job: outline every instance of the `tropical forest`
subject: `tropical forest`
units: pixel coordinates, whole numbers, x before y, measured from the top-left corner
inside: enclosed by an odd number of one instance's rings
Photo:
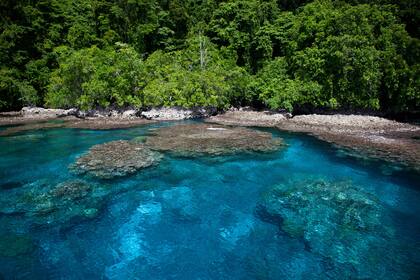
[[[420,271],[420,0],[0,0],[0,280],[345,280],[419,280]]]

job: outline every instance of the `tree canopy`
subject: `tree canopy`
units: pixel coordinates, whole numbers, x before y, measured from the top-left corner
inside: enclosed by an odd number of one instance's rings
[[[179,106],[184,107],[205,106],[224,108],[234,105],[252,105],[292,111],[301,108],[342,109],[366,109],[392,113],[420,111],[420,77],[419,2],[414,0],[395,1],[391,0],[344,0],[286,1],[264,0],[159,0],[42,0],[38,1],[16,0],[5,0],[0,3],[0,110],[18,109],[25,105],[56,107],[77,107],[82,109],[131,106],[141,108],[152,106]]]

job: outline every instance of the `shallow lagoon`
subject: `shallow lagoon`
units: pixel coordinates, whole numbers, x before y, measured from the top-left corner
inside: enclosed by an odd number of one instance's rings
[[[81,178],[91,183],[110,186],[114,191],[105,201],[97,216],[91,219],[72,219],[64,223],[48,224],[33,224],[29,218],[18,214],[10,215],[0,214],[0,244],[9,241],[4,236],[23,236],[31,242],[21,242],[25,248],[13,248],[17,253],[0,254],[0,279],[122,279],[342,279],[337,271],[332,271],[331,260],[313,251],[302,239],[289,236],[275,223],[258,211],[261,198],[272,186],[316,177],[333,182],[347,181],[376,196],[384,210],[384,220],[394,233],[392,243],[397,242],[402,250],[392,258],[411,261],[405,266],[381,261],[371,264],[381,267],[382,279],[407,279],[415,277],[420,260],[419,250],[420,236],[420,175],[380,161],[355,159],[332,147],[309,136],[268,130],[286,141],[287,147],[274,153],[222,157],[178,158],[166,155],[159,165],[140,171],[134,175],[113,180],[102,181],[75,175],[68,170],[68,166],[93,145],[121,139],[128,140],[147,134],[149,129],[177,123],[163,123],[128,129],[101,131],[70,129],[57,129],[30,131],[17,135],[0,138],[0,194],[4,199],[21,188],[37,187],[38,182],[57,184],[70,179]],[[385,239],[382,247],[392,246]]]

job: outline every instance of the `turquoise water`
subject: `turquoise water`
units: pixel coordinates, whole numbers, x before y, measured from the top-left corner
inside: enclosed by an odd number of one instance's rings
[[[17,135],[0,138],[0,195],[4,201],[25,189],[38,187],[42,184],[56,184],[70,179],[81,178],[93,184],[105,185],[112,189],[112,194],[107,197],[98,215],[90,219],[72,219],[68,221],[46,224],[34,223],[31,218],[19,213],[0,213],[0,236],[24,236],[30,239],[31,247],[23,253],[14,255],[0,254],[0,279],[301,279],[344,279],[339,270],[341,265],[330,265],[335,261],[309,248],[305,241],[285,233],[276,221],[264,216],[259,209],[261,198],[273,186],[316,177],[331,182],[348,182],[377,197],[384,213],[383,221],[393,231],[392,240],[384,240],[381,244],[384,248],[391,247],[391,243],[398,242],[400,249],[396,255],[382,257],[387,260],[391,257],[395,262],[377,260],[371,264],[384,273],[376,279],[415,279],[420,261],[419,249],[420,233],[420,175],[380,161],[363,161],[346,156],[340,151],[327,144],[305,135],[266,130],[285,140],[287,147],[272,154],[260,154],[198,159],[177,158],[167,155],[158,166],[143,170],[131,176],[109,181],[100,181],[71,174],[67,167],[93,145],[119,139],[130,139],[148,133],[149,129],[168,124],[155,124],[130,129],[99,131],[72,129],[58,129],[30,131]],[[354,273],[346,278],[359,278],[360,274]],[[397,260],[405,262],[402,266]]]

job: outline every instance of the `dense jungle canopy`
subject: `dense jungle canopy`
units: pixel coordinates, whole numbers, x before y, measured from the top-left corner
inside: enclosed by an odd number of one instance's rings
[[[0,5],[0,111],[13,110],[28,105],[66,108],[73,107],[84,109],[114,107],[180,106],[184,107],[209,106],[221,109],[239,105],[248,105],[292,111],[307,108],[380,111],[389,113],[418,112],[420,107],[420,0],[352,0],[342,1],[322,0],[316,1],[294,0],[160,0],[1,0]]]

